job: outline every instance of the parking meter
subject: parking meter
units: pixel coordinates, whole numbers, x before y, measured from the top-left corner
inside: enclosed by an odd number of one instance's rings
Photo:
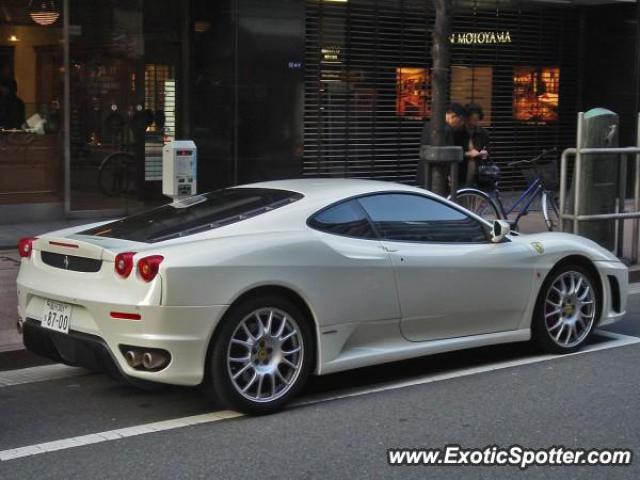
[[[568,211],[573,211],[574,193],[576,182],[580,182],[581,199],[577,209],[577,215],[615,213],[619,186],[619,159],[617,155],[607,154],[586,154],[582,156],[581,178],[575,178],[575,167],[568,199],[569,207]],[[595,108],[585,113],[581,131],[578,140],[578,148],[610,148],[619,146],[618,133],[619,119],[617,113],[601,108]],[[615,220],[580,222],[579,234],[593,240],[609,250],[613,251],[615,247]],[[563,230],[571,232],[573,227],[572,222],[565,221]]]
[[[163,194],[174,199],[194,195],[196,194],[197,186],[197,149],[194,141],[172,141],[166,144],[163,148],[162,164],[163,166]]]

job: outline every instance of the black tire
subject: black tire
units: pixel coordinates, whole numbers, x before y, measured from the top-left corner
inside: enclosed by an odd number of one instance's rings
[[[503,219],[497,206],[490,196],[483,192],[474,190],[466,190],[464,189],[457,192],[456,199],[457,204],[486,220],[491,221]]]
[[[311,370],[315,353],[314,337],[312,331],[312,320],[297,306],[287,299],[279,296],[267,294],[260,294],[231,307],[222,320],[211,341],[203,386],[205,392],[211,399],[221,402],[225,407],[254,415],[261,415],[276,412],[297,395],[306,382]],[[243,321],[252,316],[254,311],[274,309],[284,313],[289,319],[293,319],[300,332],[299,337],[303,348],[298,372],[290,385],[286,387],[286,393],[270,401],[252,401],[241,394],[233,383],[228,362],[231,350],[231,341],[232,337]],[[249,355],[253,358],[253,354],[249,351]]]
[[[595,276],[592,271],[579,264],[567,263],[558,266],[551,271],[545,280],[539,292],[531,324],[532,339],[545,353],[560,354],[573,353],[581,348],[589,339],[600,318],[601,312],[601,289],[599,281]],[[572,272],[583,276],[592,290],[593,302],[593,319],[586,330],[584,337],[574,345],[562,345],[552,336],[550,324],[560,323],[560,318],[546,317],[552,313],[555,307],[555,303],[547,304],[552,287],[564,276],[570,275]],[[554,297],[551,301],[558,300]],[[573,312],[577,311],[574,306]],[[559,310],[564,309],[560,306]]]

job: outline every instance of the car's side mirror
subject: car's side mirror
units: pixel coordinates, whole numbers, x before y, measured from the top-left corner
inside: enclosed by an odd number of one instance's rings
[[[503,220],[494,220],[492,228],[490,233],[491,237],[491,243],[498,243],[502,242],[511,231],[510,224]]]

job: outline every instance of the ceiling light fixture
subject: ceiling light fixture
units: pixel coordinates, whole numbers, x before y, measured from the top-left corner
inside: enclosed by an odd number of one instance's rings
[[[54,24],[60,16],[60,12],[57,7],[54,0],[31,0],[29,7],[29,14],[32,20],[36,23],[43,26],[48,26]]]

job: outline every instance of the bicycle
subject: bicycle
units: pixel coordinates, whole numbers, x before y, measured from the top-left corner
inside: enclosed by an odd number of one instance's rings
[[[123,194],[131,193],[135,191],[135,182],[137,173],[136,166],[136,159],[134,155],[128,152],[123,149],[110,154],[103,159],[98,169],[98,184],[101,192],[105,195],[111,197]]]
[[[128,138],[128,128],[129,124],[143,131],[153,122],[153,114],[141,109],[137,113],[124,115],[114,109],[105,121],[106,127],[114,137],[119,139],[120,146],[119,150],[108,155],[103,159],[98,168],[98,185],[101,192],[105,195],[111,197],[124,194],[132,194],[136,192],[137,168],[138,163],[135,155],[129,151]]]
[[[551,231],[559,226],[560,219],[558,201],[556,193],[559,186],[558,177],[557,160],[553,158],[550,162],[540,163],[544,158],[558,151],[554,149],[544,150],[537,156],[530,160],[522,160],[509,163],[508,166],[526,166],[522,171],[528,182],[527,188],[510,207],[506,210],[501,197],[499,187],[500,168],[496,165],[486,165],[479,169],[479,182],[487,186],[487,191],[472,187],[464,187],[457,191],[457,203],[465,208],[490,221],[498,219],[509,221],[514,231],[518,229],[518,224],[521,218],[529,213],[529,208],[536,199],[540,197],[543,215],[547,229]],[[517,210],[518,212],[514,220],[510,222],[508,217]]]

